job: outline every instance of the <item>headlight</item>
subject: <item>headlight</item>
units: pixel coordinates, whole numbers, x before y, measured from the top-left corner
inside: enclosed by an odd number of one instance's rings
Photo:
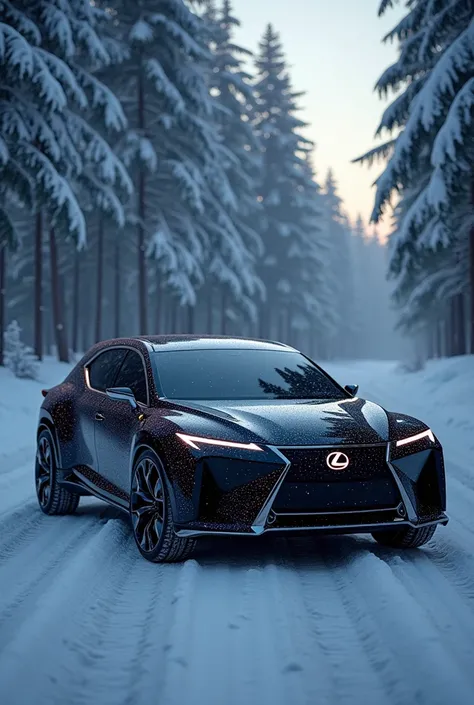
[[[427,436],[433,444],[435,442],[435,438],[433,433],[431,429],[427,429],[427,430],[400,440],[396,441],[396,446],[398,447],[415,442],[421,440]]]
[[[253,443],[246,444],[209,438],[188,435],[180,433],[175,433],[181,440],[192,448],[200,450],[200,445],[211,445],[239,449],[257,451],[262,451],[263,449]]]

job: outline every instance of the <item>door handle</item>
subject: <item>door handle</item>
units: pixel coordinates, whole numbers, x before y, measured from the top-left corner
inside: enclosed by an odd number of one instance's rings
[[[102,414],[98,412],[97,414],[96,412],[95,419],[97,421],[103,421],[105,418],[106,417]]]

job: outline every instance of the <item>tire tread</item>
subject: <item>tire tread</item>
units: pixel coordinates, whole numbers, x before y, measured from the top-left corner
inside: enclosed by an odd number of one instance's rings
[[[54,439],[49,429],[44,429],[38,436],[38,441],[43,435],[47,435],[49,441],[52,447],[54,462],[51,481],[51,498],[46,507],[40,506],[43,512],[48,515],[64,515],[73,514],[76,510],[79,504],[80,496],[71,492],[57,482],[56,473],[56,461],[55,452],[56,448]]]
[[[383,545],[399,548],[417,548],[427,543],[433,536],[438,525],[434,524],[429,526],[417,527],[401,527],[396,530],[381,531],[372,533],[373,538],[379,543]]]
[[[155,554],[143,552],[137,541],[137,546],[141,554],[148,560],[155,563],[163,563],[182,562],[190,558],[196,545],[196,539],[189,537],[180,537],[176,535],[172,518],[172,510],[167,483],[163,482],[165,500],[166,504],[166,517],[163,541],[159,550]],[[162,464],[160,460],[155,454],[150,451],[146,451],[135,460],[137,465],[145,453],[149,453],[153,456],[154,461],[158,463],[160,467],[160,471],[164,473]]]

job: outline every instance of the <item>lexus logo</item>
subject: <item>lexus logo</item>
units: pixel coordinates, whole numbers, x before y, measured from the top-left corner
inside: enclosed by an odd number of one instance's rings
[[[329,468],[333,470],[343,470],[347,468],[349,464],[349,457],[345,453],[337,451],[329,453],[326,458],[326,462]]]

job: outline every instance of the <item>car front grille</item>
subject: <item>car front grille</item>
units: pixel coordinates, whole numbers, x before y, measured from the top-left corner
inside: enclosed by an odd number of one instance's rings
[[[396,507],[400,501],[400,495],[392,473],[386,461],[386,444],[382,445],[358,446],[289,448],[282,447],[279,449],[291,464],[273,505],[274,511],[278,513],[293,512],[311,512],[363,510]],[[346,469],[331,469],[327,463],[328,454],[338,451],[343,453],[350,459]]]

